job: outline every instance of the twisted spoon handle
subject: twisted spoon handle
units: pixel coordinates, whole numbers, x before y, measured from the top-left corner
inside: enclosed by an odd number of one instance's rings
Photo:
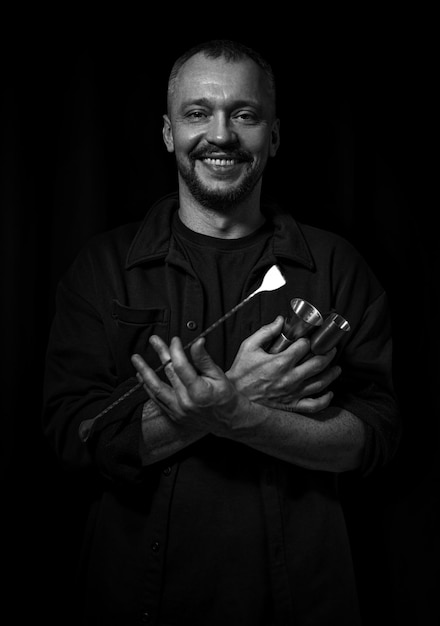
[[[104,409],[93,418],[81,422],[79,429],[79,433],[80,437],[83,442],[87,441],[94,423],[142,387],[144,383],[137,383],[122,395]],[[247,303],[259,290],[257,290],[248,296],[224,315],[202,332],[195,338],[185,345],[183,349],[186,350],[192,346],[197,340],[204,337],[210,333],[221,324],[229,318],[239,309]],[[163,363],[157,368],[154,370],[157,374],[164,369],[172,360],[168,360],[167,362]]]

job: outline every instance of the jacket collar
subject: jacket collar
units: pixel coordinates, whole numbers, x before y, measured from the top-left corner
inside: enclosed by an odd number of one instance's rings
[[[158,200],[148,211],[135,236],[129,249],[126,260],[126,270],[140,264],[167,257],[170,251],[172,217],[178,206],[178,193],[171,193]],[[281,209],[278,205],[272,203],[263,205],[263,212],[274,225],[273,252],[275,258],[284,258],[300,264],[311,270],[315,267],[314,261],[299,224],[288,212]]]

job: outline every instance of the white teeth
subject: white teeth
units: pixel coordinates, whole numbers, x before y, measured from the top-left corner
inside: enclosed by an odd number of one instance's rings
[[[219,166],[230,166],[235,164],[235,160],[229,159],[220,159],[206,158],[203,160],[209,164]]]

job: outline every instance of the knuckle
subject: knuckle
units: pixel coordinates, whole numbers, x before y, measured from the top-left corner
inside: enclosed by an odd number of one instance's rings
[[[183,393],[179,398],[179,404],[180,408],[184,414],[190,413],[194,408],[194,403],[193,396],[186,393]]]
[[[150,393],[151,393],[155,395],[159,395],[161,388],[160,386],[157,382],[149,380],[150,379],[145,379],[144,381],[144,385]]]
[[[251,337],[247,337],[242,343],[241,346],[243,350],[247,350],[252,344],[252,340]]]
[[[310,344],[310,343],[309,339],[302,337],[298,339],[296,343],[297,348],[301,350],[305,350],[309,348]]]
[[[317,356],[313,359],[311,359],[310,367],[313,374],[318,374],[324,370],[327,364],[325,360],[321,356]]]
[[[333,368],[333,380],[339,377],[342,371],[340,367],[336,366],[337,367]]]
[[[206,370],[212,366],[212,359],[206,354],[203,355],[202,354],[198,360],[198,365],[199,365],[201,369]]]
[[[326,388],[331,381],[329,380],[325,377],[321,378],[318,378],[316,382],[316,389],[319,393],[320,392]]]
[[[176,377],[175,369],[174,368],[172,364],[169,364],[165,366],[164,370],[165,374],[170,382],[172,382]]]

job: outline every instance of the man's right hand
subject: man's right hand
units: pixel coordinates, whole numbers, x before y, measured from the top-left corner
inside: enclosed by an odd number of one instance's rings
[[[300,338],[282,352],[270,355],[263,347],[274,340],[282,331],[284,320],[282,316],[278,316],[272,323],[264,326],[242,342],[231,368],[225,375],[234,383],[237,390],[247,396],[249,400],[263,404],[271,404],[285,405],[286,409],[304,413],[313,413],[328,407],[334,394],[326,389],[340,374],[341,370],[339,366],[329,366],[336,353],[336,347],[324,355],[312,355],[304,360],[310,353],[310,344],[308,339]]]

